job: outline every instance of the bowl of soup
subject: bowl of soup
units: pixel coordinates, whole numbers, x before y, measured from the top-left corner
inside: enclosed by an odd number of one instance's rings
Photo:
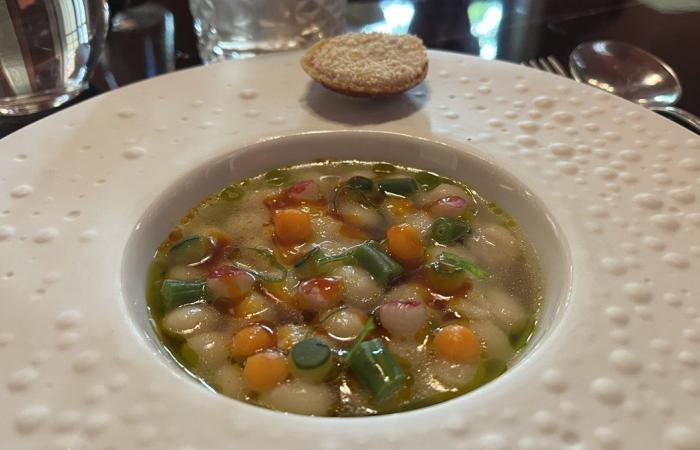
[[[566,300],[569,264],[565,241],[543,205],[514,175],[468,149],[398,134],[354,131],[309,133],[265,140],[208,162],[174,183],[146,212],[128,244],[124,275],[132,286],[130,312],[151,343],[171,365],[205,387],[235,400],[286,413],[338,417],[371,416],[415,410],[457,398],[508,377],[552,330]]]

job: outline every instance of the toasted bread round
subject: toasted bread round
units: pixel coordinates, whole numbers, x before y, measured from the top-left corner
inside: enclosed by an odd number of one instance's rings
[[[421,40],[413,35],[390,35],[378,33],[350,33],[321,40],[308,49],[301,62],[302,67],[309,76],[329,89],[347,95],[359,97],[380,97],[398,94],[416,86],[427,76],[428,62],[426,49]]]

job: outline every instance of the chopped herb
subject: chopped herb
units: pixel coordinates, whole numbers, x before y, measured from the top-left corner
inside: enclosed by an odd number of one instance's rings
[[[429,191],[441,184],[442,180],[440,177],[430,172],[422,171],[415,174],[414,178],[423,191]]]
[[[435,220],[431,226],[431,237],[437,242],[441,244],[445,244],[462,239],[467,232],[469,232],[469,225],[461,219],[447,218],[442,217]]]

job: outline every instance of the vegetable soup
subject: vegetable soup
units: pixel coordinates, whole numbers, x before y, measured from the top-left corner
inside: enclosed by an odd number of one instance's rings
[[[232,398],[284,412],[322,416],[364,416],[404,411],[439,403],[470,391],[502,375],[526,344],[536,324],[543,293],[537,258],[513,219],[469,186],[433,173],[389,164],[352,161],[327,161],[278,169],[234,183],[198,204],[177,225],[157,250],[148,278],[147,300],[154,325],[161,339],[178,363],[204,384]]]

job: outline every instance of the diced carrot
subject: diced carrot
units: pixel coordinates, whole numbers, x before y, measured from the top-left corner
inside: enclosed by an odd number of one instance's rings
[[[481,350],[480,345],[480,340],[473,331],[465,326],[457,324],[451,324],[440,329],[435,335],[433,341],[433,347],[438,356],[451,362],[460,363],[473,363],[479,360]]]
[[[424,256],[424,248],[422,243],[420,234],[416,228],[407,224],[393,226],[387,230],[387,243],[389,251],[394,258],[404,265],[416,265],[421,262]]]
[[[262,350],[272,347],[276,344],[276,338],[272,330],[265,326],[257,324],[243,328],[234,335],[229,352],[234,359],[241,361],[250,356]]]
[[[289,371],[287,358],[281,353],[274,351],[267,351],[250,356],[247,360],[243,372],[243,376],[245,381],[250,388],[256,391],[263,391],[272,389],[287,378]]]
[[[176,242],[182,239],[183,235],[183,233],[181,229],[177,228],[170,232],[168,239],[172,242]]]
[[[305,253],[309,251],[305,246],[301,245],[291,245],[283,244],[278,241],[275,250],[274,248],[274,253],[277,260],[285,264],[294,265]]]
[[[276,237],[282,244],[290,244],[301,243],[307,240],[311,235],[313,230],[311,224],[310,215],[297,209],[284,209],[275,212],[273,216],[273,221]]]
[[[371,236],[368,232],[361,228],[345,223],[343,223],[340,228],[340,234],[344,237],[355,239],[361,239],[365,240],[371,238]]]
[[[237,318],[246,318],[251,319],[258,318],[273,307],[273,302],[265,296],[254,293],[237,302],[234,308],[234,316]]]
[[[416,211],[417,209],[413,203],[409,199],[405,198],[397,197],[388,197],[385,201],[387,208],[391,214],[397,217],[404,217],[409,214]]]
[[[290,292],[285,281],[281,282],[262,282],[262,288],[265,294],[273,299],[286,304],[292,307],[297,308],[297,299],[295,295]]]
[[[441,273],[437,271],[432,267],[427,267],[424,271],[425,281],[430,290],[441,295],[454,295],[463,293],[469,290],[471,284],[467,275],[461,272],[451,273]]]
[[[228,235],[222,231],[217,229],[209,229],[204,232],[203,235],[208,237],[214,241],[217,245],[224,246],[229,244],[230,240]]]

